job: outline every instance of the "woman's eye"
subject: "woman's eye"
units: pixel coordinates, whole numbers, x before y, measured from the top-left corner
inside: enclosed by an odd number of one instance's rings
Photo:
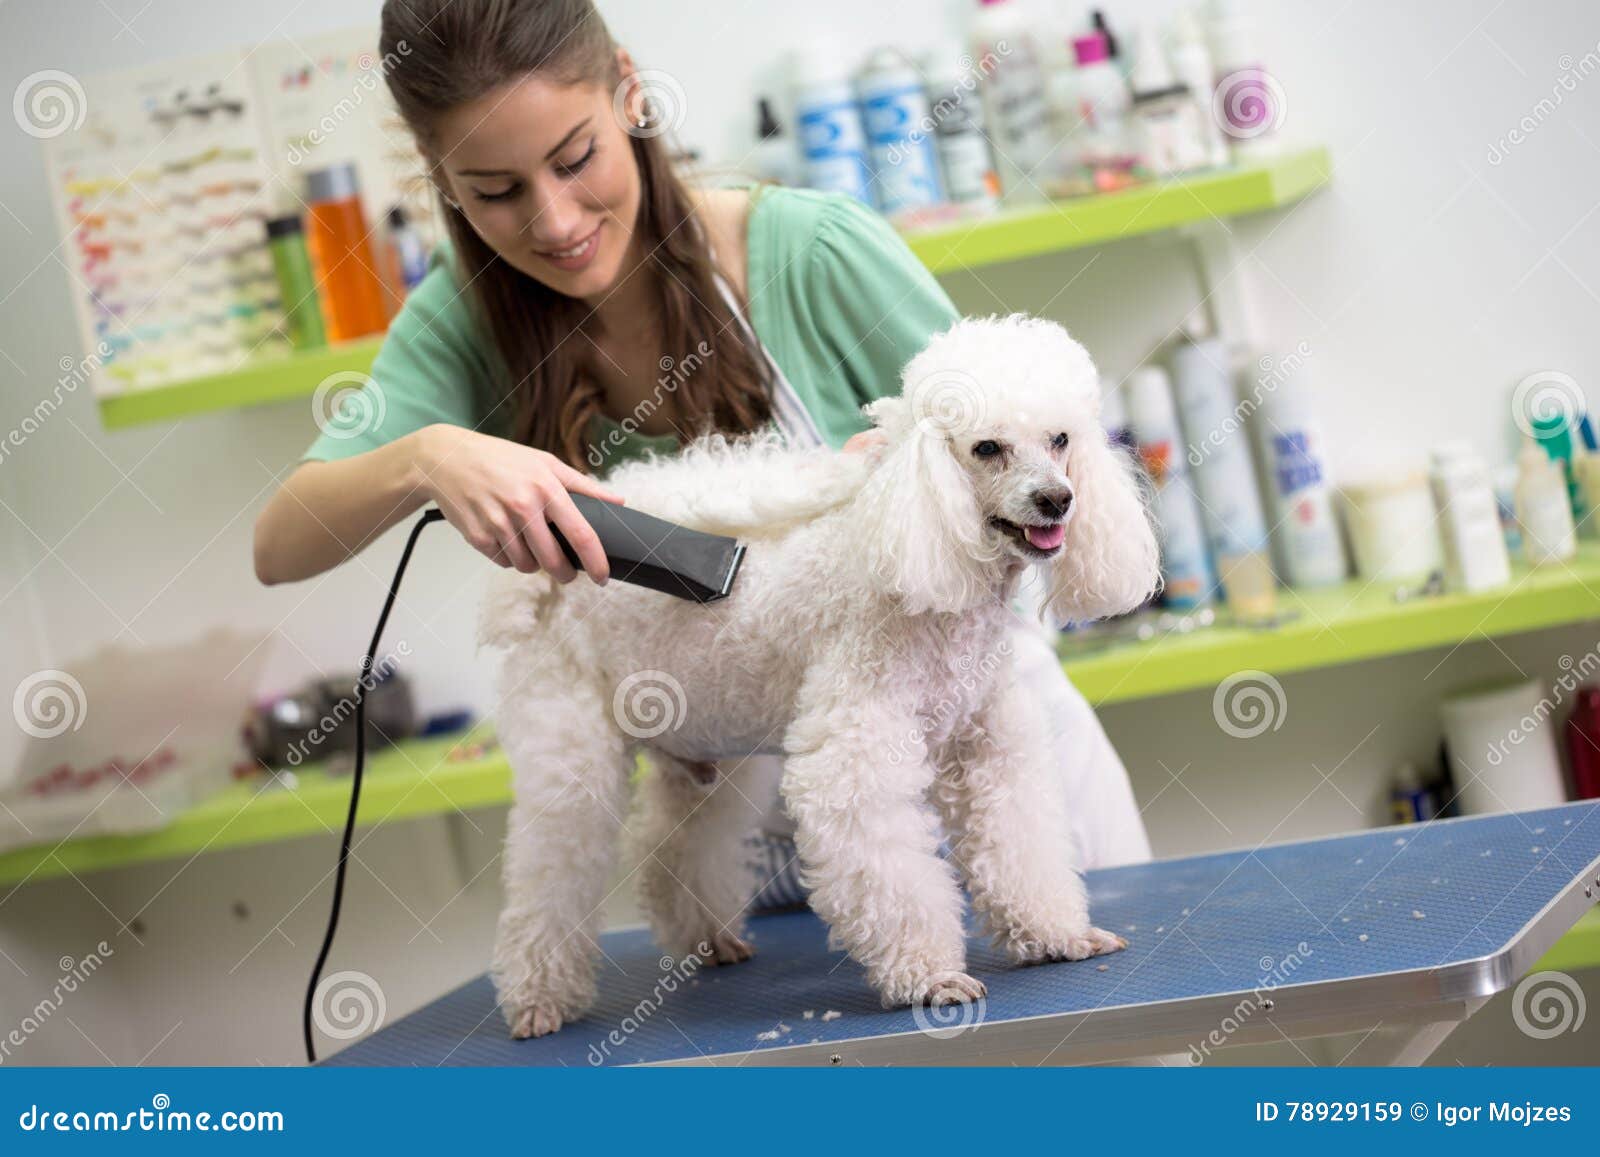
[[[520,191],[520,185],[514,184],[502,190],[492,192],[479,190],[474,190],[475,197],[481,202],[494,202],[508,200]]]
[[[1054,449],[1059,450],[1064,449],[1068,446],[1069,439],[1067,433],[1059,433],[1053,437],[1051,444]]]
[[[979,457],[991,457],[1001,453],[1001,448],[998,442],[991,440],[984,440],[975,444],[972,449],[973,453]]]
[[[596,149],[596,141],[592,138],[588,147],[581,157],[569,163],[562,163],[557,166],[559,171],[568,176],[575,175],[587,166],[594,156]]]

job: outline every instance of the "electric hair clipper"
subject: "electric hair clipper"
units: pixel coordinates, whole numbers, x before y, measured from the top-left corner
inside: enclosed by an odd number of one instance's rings
[[[594,530],[609,561],[612,578],[699,603],[711,603],[725,598],[730,592],[746,548],[734,538],[692,530],[622,505],[571,491],[573,503]],[[564,554],[575,568],[582,569],[578,556],[553,522],[550,527]]]

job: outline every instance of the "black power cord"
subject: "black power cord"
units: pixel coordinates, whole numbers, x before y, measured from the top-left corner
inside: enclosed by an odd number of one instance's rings
[[[365,759],[365,702],[366,683],[373,669],[379,644],[406,569],[421,532],[430,523],[443,520],[444,516],[438,509],[429,509],[413,526],[399,562],[362,665],[354,693],[355,707],[356,750],[349,809],[341,841],[331,909],[326,932],[307,989],[303,1012],[303,1035],[308,1062],[314,1064],[317,1060],[313,1036],[313,1013],[316,991],[334,940],[338,923],[353,832],[356,823]]]

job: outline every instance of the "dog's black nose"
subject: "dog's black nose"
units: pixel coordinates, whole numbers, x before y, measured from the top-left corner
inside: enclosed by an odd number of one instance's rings
[[[1065,518],[1073,499],[1073,491],[1068,487],[1063,488],[1035,491],[1032,497],[1035,506],[1044,517],[1054,520]]]

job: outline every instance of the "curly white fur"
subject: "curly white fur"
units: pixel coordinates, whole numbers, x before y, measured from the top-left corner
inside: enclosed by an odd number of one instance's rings
[[[889,1005],[976,999],[984,987],[965,973],[962,880],[997,941],[1017,963],[1083,958],[1124,944],[1090,924],[1084,888],[1067,851],[1064,793],[1035,698],[1014,681],[1010,600],[1026,567],[1049,568],[1049,606],[1060,619],[1090,619],[1133,609],[1158,585],[1157,546],[1133,468],[1100,428],[1097,374],[1086,352],[1056,324],[1019,316],[959,321],[906,366],[900,394],[867,407],[888,441],[871,456],[786,448],[776,433],[732,440],[712,434],[675,457],[626,464],[607,480],[634,507],[694,528],[741,537],[749,549],[731,597],[707,607],[623,584],[559,586],[543,575],[498,574],[484,607],[479,641],[508,649],[500,675],[498,729],[516,778],[504,866],[505,898],[492,969],[513,1035],[540,1035],[583,1013],[594,997],[595,934],[623,818],[633,754],[644,749],[651,765],[632,825],[641,897],[663,949],[728,963],[745,958],[738,844],[760,813],[739,791],[740,757],[762,750],[786,756],[782,787],[812,905]],[[942,830],[954,848],[948,860],[937,855]]]

